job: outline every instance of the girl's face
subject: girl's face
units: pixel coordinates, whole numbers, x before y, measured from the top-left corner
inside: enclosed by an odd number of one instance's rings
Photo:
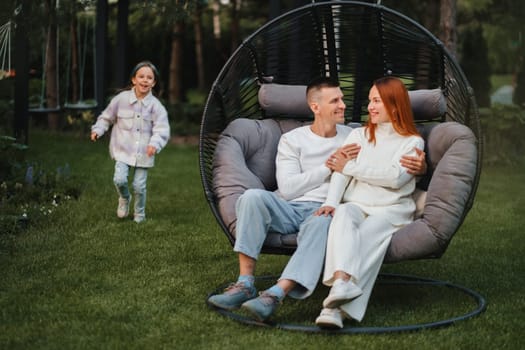
[[[134,87],[136,96],[140,99],[145,97],[151,90],[155,84],[155,76],[153,71],[151,67],[147,66],[144,66],[137,70],[134,76],[131,80]]]
[[[390,118],[387,112],[378,90],[375,86],[372,86],[369,93],[369,99],[368,110],[371,124],[377,124],[390,122]]]

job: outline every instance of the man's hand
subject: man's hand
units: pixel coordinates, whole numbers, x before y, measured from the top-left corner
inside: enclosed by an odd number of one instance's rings
[[[96,141],[98,137],[97,133],[96,132],[92,132],[90,136],[91,141]]]
[[[400,164],[407,169],[407,173],[414,175],[422,175],[426,174],[427,170],[427,166],[425,158],[425,152],[417,148],[413,148],[416,152],[417,156],[412,156],[404,155],[400,160]]]
[[[312,215],[317,216],[333,216],[334,212],[335,212],[335,208],[330,206],[324,206],[320,208]]]

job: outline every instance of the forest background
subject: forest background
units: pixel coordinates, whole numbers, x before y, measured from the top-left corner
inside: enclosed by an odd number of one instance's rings
[[[105,79],[107,90],[104,95],[109,100],[118,89],[124,88],[128,81],[117,75],[119,71],[129,72],[138,61],[148,59],[158,66],[162,76],[155,91],[168,108],[174,135],[196,135],[209,88],[223,65],[243,40],[269,20],[287,11],[310,2],[297,0],[185,0],[120,0],[120,5],[125,1],[129,31],[125,47],[121,47],[117,41],[119,1],[109,0],[108,43],[105,52],[108,74],[103,77],[94,77],[94,31],[97,0],[46,0],[33,4],[29,27],[30,75],[29,99],[31,108],[58,106],[73,102],[89,105],[94,95],[94,79]],[[514,105],[522,106],[525,101],[525,39],[525,3],[519,0],[382,0],[381,4],[399,12],[420,23],[442,41],[458,60],[475,92],[478,105],[483,108],[493,106],[490,95],[502,86],[509,87]],[[97,109],[65,110],[59,113],[48,113],[47,118],[33,115],[30,124],[56,130],[79,129],[84,131],[93,121],[101,107]],[[0,80],[0,135],[12,135],[14,81],[10,68],[6,68],[4,52]],[[0,23],[17,23],[13,20],[20,9],[21,0],[4,0],[0,6]],[[523,122],[524,115],[522,109],[509,112]],[[117,50],[124,50],[124,55],[118,55]]]

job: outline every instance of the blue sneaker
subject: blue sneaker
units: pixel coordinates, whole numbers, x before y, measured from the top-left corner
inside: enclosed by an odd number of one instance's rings
[[[246,284],[242,282],[231,283],[225,290],[224,293],[214,295],[208,298],[208,303],[220,308],[228,310],[232,310],[237,309],[245,302],[256,297],[257,292],[254,286],[246,286]]]
[[[250,300],[242,304],[242,308],[250,312],[254,316],[257,321],[263,322],[273,314],[281,303],[278,297],[265,291],[260,293],[258,297]]]

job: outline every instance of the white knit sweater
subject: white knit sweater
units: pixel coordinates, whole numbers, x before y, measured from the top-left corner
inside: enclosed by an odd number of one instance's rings
[[[331,171],[324,165],[331,154],[340,147],[352,129],[350,127],[342,125],[337,125],[337,134],[333,137],[322,137],[312,132],[309,126],[300,127],[283,134],[279,142],[276,160],[276,177],[278,188],[277,193],[286,200],[295,201],[309,201],[324,202],[328,191]]]
[[[351,202],[357,205],[368,215],[381,215],[394,225],[405,225],[412,221],[415,209],[415,205],[411,195],[415,188],[415,179],[413,175],[408,174],[406,168],[402,167],[399,162],[402,155],[416,155],[414,147],[424,150],[424,140],[418,136],[401,136],[393,128],[392,123],[380,123],[376,130],[376,144],[368,142],[364,127],[353,130],[344,142],[345,144],[356,143],[361,144],[361,149],[357,158],[348,162],[344,168],[342,173],[334,172],[331,177],[330,188],[324,205],[335,207],[341,202]]]

